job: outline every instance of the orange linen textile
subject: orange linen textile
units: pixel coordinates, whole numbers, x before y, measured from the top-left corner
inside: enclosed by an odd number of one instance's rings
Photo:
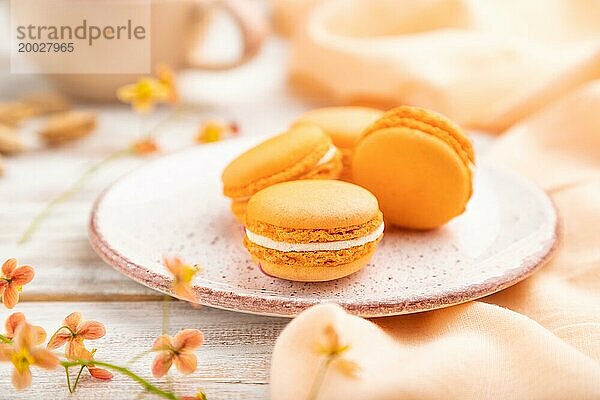
[[[273,400],[306,400],[322,360],[313,348],[328,324],[339,333],[341,343],[351,345],[344,357],[356,362],[361,369],[357,378],[349,378],[332,364],[325,377],[318,398],[322,400],[387,399],[600,399],[600,80],[582,86],[515,125],[505,133],[485,156],[534,180],[549,193],[556,205],[562,219],[562,242],[552,260],[537,273],[515,286],[481,300],[439,310],[411,315],[367,320],[349,315],[335,305],[316,306],[300,314],[281,334],[275,346],[271,371],[271,391]]]

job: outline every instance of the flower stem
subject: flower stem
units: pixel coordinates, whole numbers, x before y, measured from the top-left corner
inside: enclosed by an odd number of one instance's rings
[[[28,242],[44,220],[53,210],[56,207],[63,202],[69,199],[83,187],[89,178],[90,178],[103,166],[119,158],[131,153],[129,147],[115,152],[86,169],[80,177],[66,190],[53,199],[42,211],[37,214],[17,242],[20,245]]]
[[[314,380],[309,393],[308,400],[316,400],[320,391],[323,382],[327,371],[329,366],[335,357],[328,357],[324,360],[323,360],[317,372],[317,374]]]
[[[186,112],[186,108],[180,104],[179,106],[175,107],[173,111],[156,123],[152,129],[147,132],[146,136],[152,136],[156,134],[162,127],[173,121],[177,119]]]
[[[5,336],[1,334],[0,335],[0,341],[2,341],[2,342],[7,344],[11,344],[13,343],[12,340]]]
[[[146,122],[146,114],[144,113],[140,113],[139,116],[139,135],[138,135],[140,139],[146,136],[146,126],[145,128]]]
[[[165,391],[157,387],[147,380],[134,373],[127,368],[104,362],[96,360],[83,360],[80,359],[72,361],[61,361],[61,365],[66,368],[79,365],[80,366],[88,366],[92,365],[97,366],[101,366],[113,370],[126,376],[140,384],[147,392],[152,393],[167,399],[174,400],[178,400],[178,397],[174,393]]]
[[[73,393],[73,391],[71,387],[69,371],[68,367],[64,366],[66,377],[67,384],[69,392],[72,393]]]
[[[127,363],[127,366],[131,366],[132,365],[140,359],[145,356],[151,353],[153,351],[151,350],[147,350],[145,351],[140,353],[131,358]]]
[[[140,114],[140,138],[150,138],[154,137],[161,128],[165,125],[176,119],[180,116],[187,110],[182,106],[177,106],[173,111],[169,113],[155,124],[154,126],[148,129],[146,126],[148,121],[145,114]]]
[[[59,327],[53,334],[48,341],[48,344],[52,343],[52,342],[55,337],[62,329],[66,329],[73,335],[76,333],[71,330],[72,329],[65,325]]]
[[[79,381],[84,368],[86,367],[82,365],[79,370],[75,381],[73,385],[72,392],[70,393],[74,393],[78,384]]]
[[[131,150],[128,146],[109,155],[105,158],[94,164],[84,171],[77,181],[70,187],[55,198],[40,212],[36,215],[30,224],[18,240],[17,244],[21,245],[28,242],[44,220],[53,210],[56,206],[69,199],[83,187],[89,178],[90,178],[103,166],[121,157],[131,154]],[[155,136],[158,130],[172,120],[180,116],[185,111],[183,107],[179,106],[175,110],[160,121],[144,136],[151,137]],[[143,137],[145,128],[142,126],[141,128]]]

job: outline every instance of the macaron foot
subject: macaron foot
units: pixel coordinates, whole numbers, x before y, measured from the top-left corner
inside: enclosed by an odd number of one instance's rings
[[[285,265],[272,263],[264,260],[260,260],[260,268],[266,275],[292,281],[307,282],[319,282],[335,280],[352,274],[362,269],[367,265],[374,253],[373,251],[352,262],[335,266],[311,265]]]

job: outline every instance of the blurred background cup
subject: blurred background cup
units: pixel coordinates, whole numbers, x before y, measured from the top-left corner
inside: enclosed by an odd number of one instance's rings
[[[163,63],[175,71],[187,68],[206,70],[226,70],[242,65],[253,58],[258,52],[266,34],[268,23],[264,14],[257,10],[254,2],[246,0],[150,0],[150,28],[151,32],[150,57],[150,72],[154,71],[156,66]],[[56,74],[44,74],[59,91],[75,99],[88,101],[107,102],[116,100],[116,90],[121,86],[135,81],[141,74],[119,73],[74,73]],[[239,28],[240,51],[235,59],[220,61],[208,61],[203,59],[199,52],[214,14],[218,11],[226,13]],[[125,63],[133,57],[141,57],[134,52],[107,46],[94,51],[93,57],[97,60],[114,60]],[[36,13],[52,13],[53,1],[38,1]],[[76,23],[67,15],[60,15],[61,23],[68,24]],[[32,62],[37,64],[43,70],[40,59],[32,58]],[[223,46],[235,46],[231,43],[224,43]]]

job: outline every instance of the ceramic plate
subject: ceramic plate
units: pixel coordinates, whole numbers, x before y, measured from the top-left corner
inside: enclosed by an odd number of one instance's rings
[[[196,147],[155,160],[120,179],[103,193],[94,205],[90,222],[90,240],[93,247],[106,262],[127,276],[151,288],[168,294],[171,279],[161,260],[163,255],[177,255],[191,264],[200,264],[202,269],[193,282],[198,301],[205,305],[243,312],[281,316],[292,316],[317,303],[336,302],[355,314],[368,317],[403,314],[435,309],[480,298],[510,286],[527,277],[544,263],[557,241],[557,217],[553,205],[542,191],[522,178],[481,161],[475,171],[474,194],[465,213],[442,228],[427,233],[386,228],[384,238],[368,266],[356,274],[332,282],[310,283],[292,282],[266,276],[255,266],[242,244],[243,230],[230,213],[228,200],[221,193],[220,174],[227,163],[238,154],[258,142],[262,138],[245,138]]]

